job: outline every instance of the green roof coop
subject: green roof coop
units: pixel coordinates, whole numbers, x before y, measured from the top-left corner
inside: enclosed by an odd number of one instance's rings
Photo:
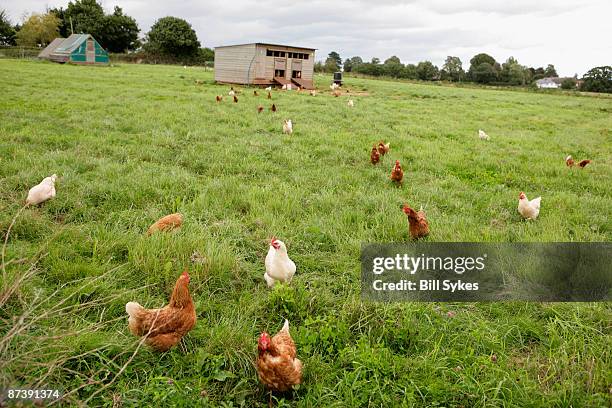
[[[60,63],[64,63],[68,62],[76,64],[99,65],[107,65],[109,62],[108,52],[89,34],[73,34],[66,38],[55,38],[37,57],[45,59]]]

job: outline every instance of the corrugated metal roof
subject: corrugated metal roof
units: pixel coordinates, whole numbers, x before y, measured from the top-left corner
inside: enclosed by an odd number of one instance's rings
[[[231,45],[219,46],[214,47],[215,49],[218,48],[233,47],[237,46],[252,45],[259,45],[272,46],[281,47],[294,48],[310,50],[316,50],[316,48],[303,47],[299,46],[286,45],[278,44],[266,43],[256,42],[258,43],[253,43],[235,44]]]
[[[38,58],[49,58],[51,53],[53,53],[57,47],[61,44],[62,44],[65,39],[66,38],[60,37],[53,39],[53,41],[39,53]]]

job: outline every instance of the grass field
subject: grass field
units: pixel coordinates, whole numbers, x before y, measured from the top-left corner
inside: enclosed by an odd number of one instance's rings
[[[291,394],[277,396],[277,406],[441,406],[474,407],[523,406],[608,407],[612,398],[611,303],[425,303],[377,304],[360,301],[359,254],[363,242],[399,242],[408,240],[407,221],[399,206],[403,201],[425,209],[432,229],[428,241],[612,241],[612,99],[347,79],[356,107],[347,108],[347,97],[332,98],[328,91],[329,77],[317,76],[320,94],[273,91],[273,100],[280,112],[269,112],[270,101],[240,87],[239,103],[215,103],[215,94],[227,95],[229,87],[214,84],[212,73],[196,68],[130,65],[86,67],[0,59],[0,230],[3,238],[31,186],[53,173],[59,174],[56,199],[21,212],[7,241],[0,309],[0,388],[20,386],[62,388],[66,404],[117,406],[268,406],[268,393],[258,382],[254,366],[257,335],[264,330],[276,332],[287,317],[305,369],[303,384]],[[183,268],[189,268],[199,323],[178,347],[162,355],[138,346],[138,340],[128,332],[124,304],[131,299],[155,308],[167,302],[171,288]],[[285,241],[298,272],[290,286],[265,287],[263,262],[272,234]],[[180,232],[144,237],[143,232],[159,217],[178,210],[186,218]],[[523,222],[516,209],[519,192],[543,197],[540,218],[534,222]],[[391,142],[391,152],[376,167],[369,164],[369,148],[381,138]],[[392,187],[388,178],[394,159],[401,160],[406,174],[403,188]],[[563,160],[567,154],[594,161],[583,171],[567,169]],[[293,119],[294,135],[282,135],[282,119]],[[492,139],[483,143],[476,134],[481,127]],[[197,263],[190,260],[195,250],[204,258]],[[267,109],[258,116],[256,108],[261,102]]]

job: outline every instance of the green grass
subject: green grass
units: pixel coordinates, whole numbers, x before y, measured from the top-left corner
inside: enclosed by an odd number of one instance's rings
[[[256,106],[271,103],[242,87],[238,104],[214,101],[215,94],[227,95],[228,87],[214,84],[212,73],[196,68],[130,65],[86,67],[0,59],[0,230],[3,238],[30,187],[54,172],[59,175],[56,200],[23,211],[16,221],[8,241],[3,292],[20,277],[25,277],[7,299],[0,296],[0,387],[44,385],[70,392],[68,403],[180,406],[267,406],[268,394],[258,382],[254,366],[257,335],[264,330],[276,332],[287,317],[305,367],[303,384],[291,394],[277,396],[279,406],[458,406],[469,407],[530,406],[596,407],[609,405],[612,380],[611,304],[468,303],[450,304],[423,303],[379,304],[360,301],[359,253],[362,242],[399,242],[408,240],[407,221],[398,206],[404,202],[425,207],[431,226],[429,241],[612,241],[612,99],[349,79],[348,88],[358,93],[353,110],[346,106],[347,97],[332,98],[328,91],[329,77],[318,76],[319,96],[276,91],[272,94],[280,112],[256,114]],[[152,308],[163,304],[183,267],[190,270],[199,323],[178,347],[162,355],[137,346],[137,340],[128,332],[124,304],[132,299]],[[298,269],[292,285],[268,290],[262,277],[268,238],[275,235],[286,242]],[[145,238],[144,231],[160,216],[177,211],[185,215],[184,227],[179,232]],[[537,222],[523,222],[516,210],[518,192],[544,197]],[[381,138],[391,142],[391,153],[376,166],[369,164],[370,146]],[[401,160],[406,173],[403,189],[392,186],[387,178],[395,158]],[[563,162],[566,155],[594,160],[584,171],[570,171]],[[293,136],[280,133],[285,117],[294,120]],[[488,144],[477,139],[479,127],[492,137]],[[203,264],[189,261],[195,250],[205,257]]]

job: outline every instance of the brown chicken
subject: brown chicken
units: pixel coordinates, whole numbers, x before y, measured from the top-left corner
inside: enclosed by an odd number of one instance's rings
[[[276,112],[277,110],[276,106],[274,105],[276,104],[272,104],[271,109],[272,112]]]
[[[174,213],[165,216],[161,218],[149,227],[147,231],[147,235],[151,235],[158,231],[171,231],[180,228],[182,225],[182,214],[178,213]]]
[[[566,164],[568,167],[572,167],[576,165],[575,161],[574,160],[570,154],[566,159]],[[591,160],[586,159],[581,161],[577,164],[578,167],[583,168],[587,166],[587,165],[591,163]]]
[[[254,96],[258,96],[258,94],[257,90],[254,90],[253,93]]]
[[[379,162],[380,158],[380,153],[379,153],[377,148],[374,144],[371,151],[370,160],[373,165],[375,165]]]
[[[222,96],[218,95],[216,97],[216,102],[218,103],[222,101]]]
[[[340,91],[336,89],[336,90],[333,91],[333,93],[334,97],[338,97],[342,94],[341,93]]]
[[[390,178],[393,182],[395,182],[399,184],[402,184],[403,178],[404,173],[401,167],[399,160],[396,160],[395,163],[394,167],[392,170]]]
[[[256,363],[257,372],[260,380],[263,383],[272,391],[277,391],[282,392],[291,389],[293,386],[301,383],[302,371],[302,362],[296,356],[296,347],[294,342],[289,333],[289,321],[285,320],[284,326],[272,339],[266,331],[260,335],[258,343],[258,357]]]
[[[389,152],[390,148],[390,143],[385,144],[383,140],[381,140],[378,144],[378,152],[383,156]]]
[[[257,109],[257,112],[260,113],[262,112],[264,108],[262,107],[264,106],[259,105]]]
[[[236,103],[238,102],[238,99],[234,94],[233,98],[233,102]]]
[[[407,216],[409,224],[409,232],[411,236],[414,240],[427,236],[429,233],[429,226],[425,214],[423,210],[416,212],[405,203],[402,209]]]
[[[268,99],[272,99],[272,96],[270,91],[268,91],[267,99],[268,97]]]
[[[163,352],[168,350],[179,342],[196,324],[196,316],[195,307],[188,288],[190,277],[187,271],[184,271],[178,279],[171,295],[168,305],[160,309],[146,309],[136,302],[127,302],[125,311],[129,314],[128,326],[131,333],[138,337],[146,336],[145,343],[157,351]]]

